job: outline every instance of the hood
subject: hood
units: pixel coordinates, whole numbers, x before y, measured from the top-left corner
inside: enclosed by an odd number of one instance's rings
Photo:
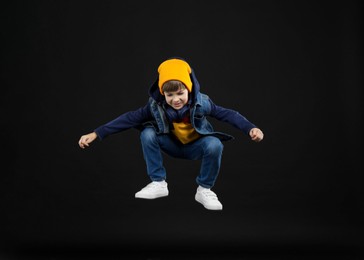
[[[196,103],[198,95],[200,91],[200,86],[198,81],[195,75],[193,68],[190,66],[191,68],[191,72],[190,76],[192,83],[192,90],[190,94],[189,93],[189,98],[192,102],[192,104]],[[159,74],[149,89],[149,95],[158,103],[163,103],[165,102],[165,98],[160,92],[158,84],[159,80]],[[179,59],[184,61],[188,63],[186,60],[180,57],[172,57],[168,59]]]

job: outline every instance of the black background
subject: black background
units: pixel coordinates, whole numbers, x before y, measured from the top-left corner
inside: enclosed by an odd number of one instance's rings
[[[358,1],[187,1],[13,1],[1,5],[1,118],[0,122],[2,159],[1,187],[1,256],[9,258],[20,252],[25,257],[57,259],[61,257],[101,259],[129,254],[142,259],[183,259],[269,256],[320,256],[328,254],[346,259],[359,259],[363,244],[363,153],[362,4]],[[146,172],[137,131],[132,129],[94,143],[84,151],[77,146],[79,137],[124,112],[136,109],[145,104],[149,87],[156,77],[158,64],[170,56],[184,57],[193,68],[204,92],[217,104],[240,112],[264,131],[266,139],[256,144],[232,126],[212,120],[215,129],[232,134],[236,139],[225,144],[221,172],[214,188],[224,206],[223,212],[208,211],[194,200],[199,163],[165,157],[170,193],[169,197],[153,201],[136,200],[133,195],[149,182]]]

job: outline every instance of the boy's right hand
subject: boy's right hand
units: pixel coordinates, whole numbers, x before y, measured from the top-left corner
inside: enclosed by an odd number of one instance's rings
[[[89,146],[90,143],[92,142],[97,138],[97,134],[95,132],[91,132],[93,133],[90,133],[86,135],[81,136],[80,140],[79,141],[79,146],[83,149]]]

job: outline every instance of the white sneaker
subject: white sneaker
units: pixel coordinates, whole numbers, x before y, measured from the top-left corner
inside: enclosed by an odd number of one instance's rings
[[[135,194],[135,198],[152,199],[156,199],[156,198],[168,196],[169,192],[167,186],[167,182],[163,181],[158,182],[154,181],[150,183],[138,192]]]
[[[195,197],[196,201],[202,204],[206,209],[213,210],[222,210],[222,205],[218,199],[216,194],[212,191],[209,189],[199,186],[196,193]]]

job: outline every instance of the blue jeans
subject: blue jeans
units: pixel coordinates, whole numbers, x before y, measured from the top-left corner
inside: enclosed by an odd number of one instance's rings
[[[147,168],[147,173],[152,181],[161,181],[166,179],[166,171],[163,165],[162,151],[172,157],[193,160],[201,160],[201,165],[200,172],[196,179],[197,184],[203,186],[201,187],[209,188],[213,187],[218,175],[220,169],[223,146],[222,142],[217,137],[211,136],[204,136],[188,144],[184,144],[180,143],[171,136],[169,135],[157,135],[154,128],[145,128],[140,135],[143,153]]]

